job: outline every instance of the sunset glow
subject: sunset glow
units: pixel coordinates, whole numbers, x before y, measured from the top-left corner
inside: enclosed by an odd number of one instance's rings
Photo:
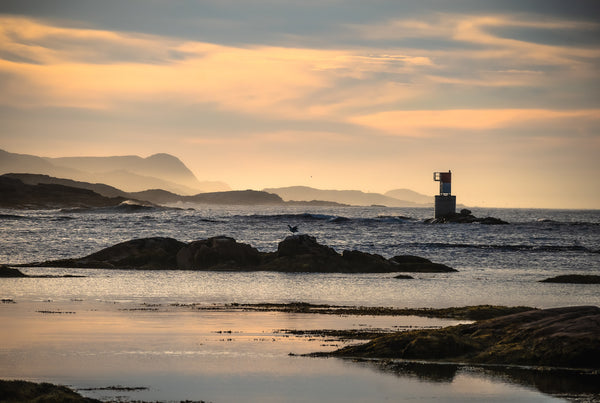
[[[509,3],[504,6],[488,2],[441,2],[419,6],[384,1],[373,5],[360,2],[147,2],[141,1],[109,2],[101,7],[85,0],[77,8],[59,0],[50,8],[33,1],[7,1],[0,8],[0,150],[51,157],[169,153],[181,159],[200,180],[220,180],[237,189],[303,185],[325,189],[353,189],[383,193],[395,188],[408,188],[430,195],[437,192],[430,173],[452,168],[458,202],[468,205],[511,207],[599,208],[600,189],[591,178],[600,174],[600,34],[597,5],[578,1],[579,7],[537,1],[538,7]]]

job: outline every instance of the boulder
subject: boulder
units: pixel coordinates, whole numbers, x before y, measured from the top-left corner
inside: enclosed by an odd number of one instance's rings
[[[34,264],[36,266],[61,267],[100,268],[133,269],[172,269],[176,268],[176,253],[186,244],[172,238],[160,237],[135,239],[117,244],[81,258],[58,260]]]
[[[195,270],[249,270],[295,272],[327,272],[376,273],[409,271],[416,272],[446,272],[455,270],[441,264],[437,264],[422,258],[397,256],[390,261],[379,255],[353,250],[339,254],[332,248],[318,243],[314,237],[304,234],[289,236],[280,242],[276,252],[260,252],[250,245],[238,242],[232,238],[224,236],[218,236],[185,244],[174,239],[157,237],[132,240],[118,244],[81,258],[65,259],[28,264],[23,266],[136,269]]]
[[[423,273],[436,273],[457,272],[457,270],[440,263],[435,263],[425,258],[409,255],[397,255],[388,260],[396,266],[396,271],[400,272]]]
[[[23,273],[19,270],[18,269],[12,268],[6,265],[0,265],[0,277],[5,278],[20,278],[27,277],[27,275]]]
[[[554,277],[542,280],[539,282],[552,283],[559,283],[582,284],[600,284],[600,275],[586,275],[570,274],[568,275],[561,275]]]
[[[186,245],[179,250],[176,257],[177,264],[177,268],[188,270],[192,269],[197,270],[224,270],[247,269],[255,269],[261,261],[261,253],[253,247],[244,243],[238,243],[235,239],[224,236],[220,236],[193,242]]]
[[[509,223],[500,219],[493,217],[485,217],[483,218],[475,217],[470,210],[466,209],[462,209],[460,213],[451,213],[439,218],[434,218],[425,220],[426,223],[434,223],[432,224],[441,223],[478,223],[488,225],[504,225]]]
[[[468,324],[436,329],[428,329],[396,333],[380,337],[362,345],[345,347],[330,354],[337,356],[368,357],[373,358],[430,359],[459,362],[511,365],[527,365],[600,369],[600,308],[593,306],[579,306],[527,311]]]
[[[295,257],[301,255],[307,255],[325,257],[337,256],[338,254],[334,249],[325,245],[322,245],[317,242],[315,237],[304,234],[294,235],[286,237],[285,239],[278,244],[277,253],[277,257]]]
[[[275,254],[266,254],[261,269],[266,270],[293,272],[351,272],[355,273],[380,272],[393,272],[396,267],[382,256],[358,251],[344,251],[342,256],[332,248],[318,243],[314,237],[305,234],[289,236],[280,243]]]
[[[372,254],[355,250],[344,250],[342,254],[342,258],[349,266],[365,272],[387,272],[394,271],[394,264],[380,255],[376,254]]]

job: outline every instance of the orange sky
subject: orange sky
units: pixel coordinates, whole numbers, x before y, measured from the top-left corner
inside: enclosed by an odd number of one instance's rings
[[[133,0],[102,3],[82,1],[72,8],[69,2],[9,1],[0,3],[0,148],[13,152],[49,156],[154,154],[163,151],[179,157],[202,180],[221,180],[238,189],[299,185],[380,192],[406,187],[429,195],[437,191],[431,172],[453,169],[453,189],[460,203],[475,206],[574,208],[600,208],[600,187],[595,179],[600,173],[600,38],[599,7],[594,2],[539,2],[539,8],[518,2],[423,2],[422,6],[383,1],[367,6],[361,2],[262,1],[148,2]]]

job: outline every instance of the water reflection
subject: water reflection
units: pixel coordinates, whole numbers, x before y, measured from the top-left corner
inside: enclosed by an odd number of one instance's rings
[[[600,375],[598,371],[585,370],[499,366],[491,365],[480,366],[446,363],[440,363],[388,360],[364,359],[343,359],[352,361],[360,365],[373,368],[386,373],[392,373],[400,377],[416,378],[422,381],[441,383],[452,383],[459,374],[464,375],[479,376],[536,389],[542,393],[577,401],[600,401]]]

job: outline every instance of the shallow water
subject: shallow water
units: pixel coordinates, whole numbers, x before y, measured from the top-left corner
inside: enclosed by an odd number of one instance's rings
[[[2,333],[0,353],[0,377],[52,382],[69,385],[85,395],[102,399],[176,401],[190,399],[217,402],[319,402],[323,401],[340,402],[437,400],[449,401],[553,401],[550,396],[540,392],[530,385],[522,385],[470,367],[453,367],[450,374],[441,366],[444,375],[440,377],[438,370],[398,372],[382,370],[369,363],[338,359],[314,358],[288,355],[336,349],[348,343],[321,337],[290,335],[280,329],[399,329],[454,325],[460,321],[411,317],[349,316],[262,312],[199,311],[189,306],[145,305],[129,302],[75,300],[4,303],[0,307],[3,323],[11,331]]]
[[[332,350],[345,343],[326,337],[296,337],[278,329],[353,329],[378,328],[394,331],[421,326],[443,326],[457,322],[411,317],[368,317],[194,310],[192,306],[175,306],[171,304],[215,304],[301,301],[320,304],[407,307],[442,307],[485,304],[536,306],[541,308],[574,305],[600,305],[599,286],[538,283],[544,278],[567,273],[600,274],[600,211],[473,209],[475,216],[491,215],[512,222],[506,226],[464,225],[427,225],[422,220],[431,216],[431,209],[250,207],[203,207],[191,210],[145,210],[133,213],[105,210],[87,211],[0,211],[0,263],[21,263],[87,255],[115,243],[145,236],[169,236],[186,242],[223,234],[271,252],[288,233],[287,224],[299,225],[301,231],[338,250],[355,249],[390,257],[400,253],[422,256],[458,269],[458,274],[414,274],[415,280],[394,280],[394,274],[356,274],[256,273],[23,268],[27,274],[81,275],[86,277],[0,279],[0,298],[17,302],[0,304],[0,317],[4,330],[0,334],[0,378],[56,382],[71,385],[86,395],[104,399],[177,401],[188,399],[218,402],[415,401],[561,401],[571,393],[589,391],[589,380],[584,374],[572,373],[557,375],[525,368],[518,374],[469,366],[439,366],[390,370],[377,363],[287,355]],[[599,401],[600,391],[593,388],[582,400]],[[105,390],[116,385],[141,389]],[[567,378],[573,381],[558,389]]]

